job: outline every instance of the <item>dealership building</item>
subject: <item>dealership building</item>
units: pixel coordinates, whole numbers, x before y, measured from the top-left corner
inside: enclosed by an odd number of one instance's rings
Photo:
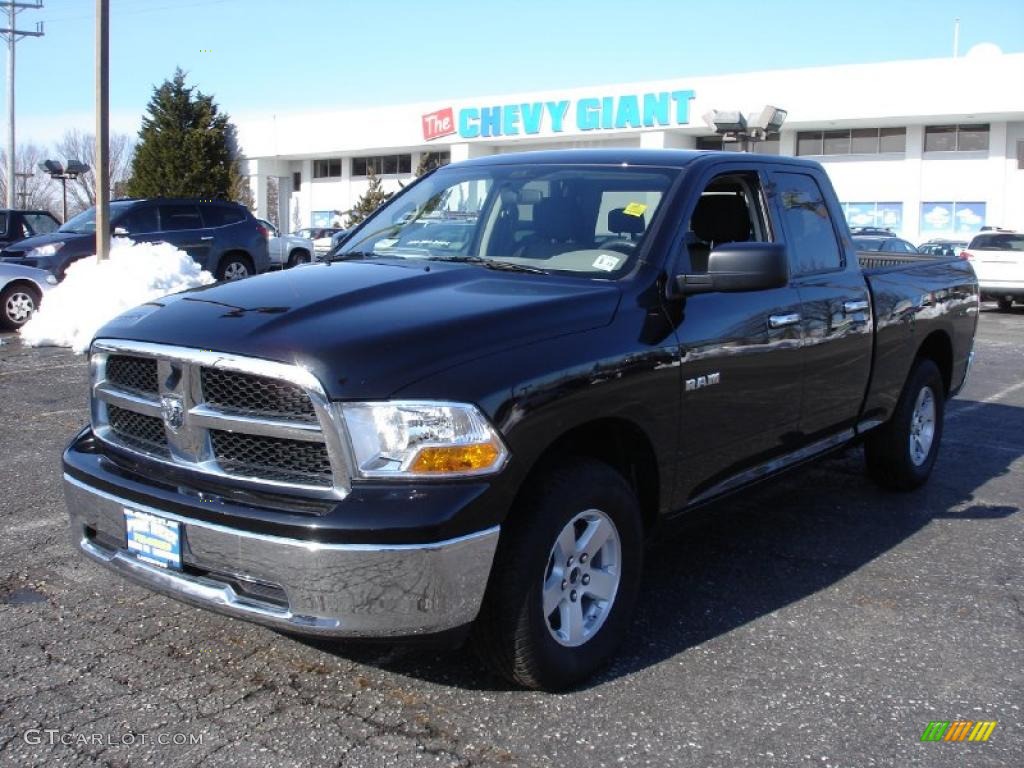
[[[336,224],[367,189],[369,172],[377,173],[387,191],[413,180],[418,167],[490,155],[544,149],[611,147],[729,149],[701,117],[712,110],[758,111],[768,103],[789,113],[780,131],[754,146],[757,152],[808,157],[824,164],[853,225],[887,227],[915,243],[938,237],[967,237],[985,225],[1024,229],[1024,54],[1004,54],[984,43],[962,57],[705,76],[340,111],[282,115],[238,125],[259,214],[287,229]]]

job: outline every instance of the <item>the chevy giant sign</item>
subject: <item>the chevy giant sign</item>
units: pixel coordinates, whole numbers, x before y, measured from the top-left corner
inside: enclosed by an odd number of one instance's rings
[[[428,141],[455,134],[464,139],[470,139],[558,133],[573,129],[581,131],[637,129],[689,124],[690,103],[695,95],[691,89],[626,95],[580,98],[575,100],[543,101],[487,106],[473,106],[460,108],[457,114],[451,106],[422,116],[423,138]]]

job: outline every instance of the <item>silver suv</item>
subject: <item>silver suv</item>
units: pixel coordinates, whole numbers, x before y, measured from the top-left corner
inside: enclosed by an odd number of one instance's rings
[[[971,241],[967,249],[959,256],[970,261],[978,278],[982,299],[996,300],[1001,311],[1010,311],[1014,301],[1024,302],[1024,234],[1011,231],[993,231],[979,233]]]

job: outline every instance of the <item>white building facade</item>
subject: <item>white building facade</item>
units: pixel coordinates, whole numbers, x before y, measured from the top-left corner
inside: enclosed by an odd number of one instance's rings
[[[767,103],[789,112],[781,132],[758,145],[756,151],[810,157],[826,166],[852,225],[885,227],[916,243],[940,236],[966,239],[984,225],[1024,229],[1024,55],[986,51],[962,57],[674,79],[554,91],[500,95],[446,102],[288,115],[238,125],[259,214],[277,221],[284,230],[339,224],[368,186],[368,171],[376,172],[388,192],[412,180],[422,161],[433,164],[516,151],[577,147],[722,148],[722,143],[700,117],[711,109],[756,112]]]

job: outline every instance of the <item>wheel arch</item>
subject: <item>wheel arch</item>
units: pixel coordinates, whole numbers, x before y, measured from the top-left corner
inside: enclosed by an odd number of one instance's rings
[[[928,359],[935,363],[941,373],[945,393],[948,397],[951,390],[953,367],[953,353],[952,342],[947,332],[943,330],[935,330],[928,335],[918,348],[916,359]]]
[[[0,289],[0,293],[6,292],[9,289],[15,287],[22,287],[34,295],[37,301],[43,296],[43,291],[36,283],[29,279],[25,278],[15,278],[4,284]]]
[[[620,473],[635,492],[641,509],[644,529],[649,532],[657,522],[660,505],[661,481],[656,454],[649,434],[633,421],[620,417],[604,417],[579,424],[567,430],[550,442],[532,464],[519,488],[526,488],[554,464],[569,457],[588,457],[604,462]]]

